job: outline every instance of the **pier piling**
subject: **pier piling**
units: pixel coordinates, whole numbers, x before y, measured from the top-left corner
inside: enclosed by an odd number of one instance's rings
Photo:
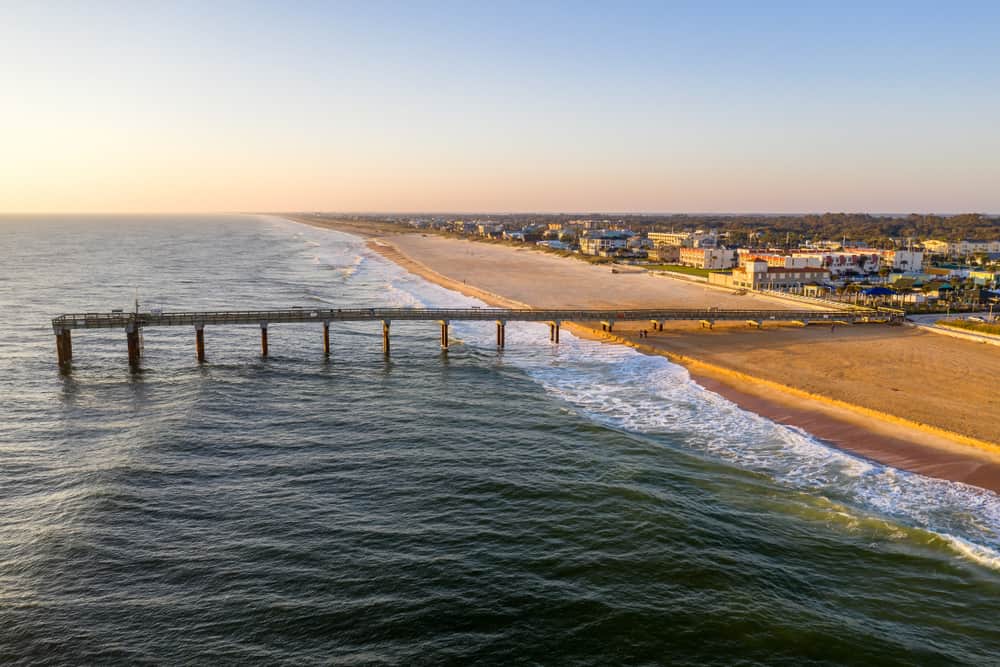
[[[72,359],[72,341],[70,329],[60,329],[56,331],[56,345],[58,362],[60,366],[65,366],[69,365]]]
[[[129,364],[133,369],[138,367],[141,354],[140,348],[139,331],[139,327],[134,324],[130,324],[126,329],[126,334]]]
[[[268,357],[268,322],[260,322],[261,336],[261,356],[265,358]]]
[[[505,347],[505,321],[501,320],[496,320],[497,334],[497,346],[501,349]]]
[[[202,324],[195,325],[196,339],[196,355],[199,363],[204,363],[206,359],[205,353],[204,334],[204,325]]]
[[[331,353],[330,340],[330,321],[323,321],[323,335],[324,355],[328,357]]]
[[[560,325],[559,321],[548,322],[550,331],[550,342],[557,344],[559,343]]]
[[[391,320],[382,320],[382,333],[383,353],[386,357],[390,356],[390,330]]]
[[[441,320],[439,323],[441,328],[441,350],[447,351],[449,347],[449,321],[445,320]]]
[[[72,346],[72,341],[71,330],[67,329],[63,329],[63,344],[65,360],[67,364],[71,362],[73,357]]]

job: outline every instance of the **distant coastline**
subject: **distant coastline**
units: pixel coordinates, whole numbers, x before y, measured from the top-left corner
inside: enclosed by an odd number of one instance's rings
[[[696,383],[734,402],[742,408],[783,424],[799,428],[837,447],[875,461],[913,472],[974,485],[1000,493],[1000,444],[981,430],[962,433],[958,429],[914,419],[910,416],[828,396],[809,387],[774,381],[762,374],[748,372],[717,361],[712,354],[698,349],[701,334],[681,329],[669,336],[638,338],[638,324],[609,334],[587,324],[573,323],[564,326],[579,336],[631,346],[645,353],[662,355],[686,368]],[[414,247],[401,248],[399,241],[413,235],[400,234],[398,228],[353,221],[310,220],[306,217],[283,216],[289,219],[321,228],[330,228],[367,238],[369,248],[413,273],[437,284],[501,307],[533,307],[526,300],[513,299],[510,290],[488,289],[476,281],[458,280],[443,273],[434,265]],[[565,259],[542,256],[545,261],[570,262]],[[498,248],[499,252],[519,253],[511,248]],[[445,243],[464,243],[449,239],[438,239]],[[845,330],[841,336],[857,334]],[[752,349],[742,355],[753,357]],[[759,337],[754,342],[767,342]]]

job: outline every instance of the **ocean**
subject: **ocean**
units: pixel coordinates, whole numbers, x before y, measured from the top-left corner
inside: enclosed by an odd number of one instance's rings
[[[369,251],[360,238],[268,216],[0,217],[0,663],[9,664],[718,664],[999,664],[1000,655],[1000,496],[985,490],[895,470],[836,450],[804,433],[747,412],[692,382],[683,368],[628,348],[577,339],[567,332],[552,346],[544,324],[509,323],[506,350],[496,350],[493,323],[452,323],[452,349],[440,352],[436,323],[393,323],[391,360],[383,359],[378,323],[334,324],[330,359],[324,359],[320,326],[271,325],[269,358],[261,359],[257,327],[206,327],[207,364],[196,364],[193,329],[146,329],[141,372],[130,373],[122,331],[75,331],[73,371],[60,374],[49,320],[62,313],[141,307],[169,310],[478,305],[478,301],[429,283]]]

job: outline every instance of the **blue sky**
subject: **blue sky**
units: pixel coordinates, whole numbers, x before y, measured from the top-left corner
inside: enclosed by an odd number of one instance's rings
[[[146,7],[143,3],[8,3],[0,7],[0,77],[6,99],[0,110],[6,150],[0,153],[0,211],[281,210],[712,211],[1000,211],[1000,3],[626,3],[188,3]]]

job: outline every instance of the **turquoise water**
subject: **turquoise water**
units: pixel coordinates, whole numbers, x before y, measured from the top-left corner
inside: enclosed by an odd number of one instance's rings
[[[320,327],[271,325],[269,359],[259,359],[257,328],[207,328],[208,364],[195,364],[192,330],[147,329],[142,372],[130,374],[122,331],[76,332],[72,373],[58,373],[49,318],[64,312],[130,307],[136,290],[144,306],[170,309],[475,304],[474,300],[427,283],[367,251],[359,238],[267,217],[233,216],[200,218],[0,218],[0,635],[0,662],[33,663],[546,664],[991,664],[1000,652],[1000,499],[988,491],[896,471],[839,452],[801,433],[748,413],[690,382],[684,370],[661,359],[564,335],[559,347],[551,345],[544,325],[509,324],[506,351],[496,352],[492,324],[453,323],[453,347],[443,356],[434,323],[393,323],[393,359],[382,359],[377,323],[340,324],[333,329],[333,357],[324,360]]]

